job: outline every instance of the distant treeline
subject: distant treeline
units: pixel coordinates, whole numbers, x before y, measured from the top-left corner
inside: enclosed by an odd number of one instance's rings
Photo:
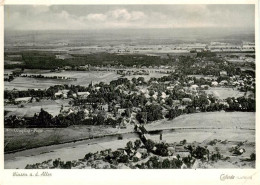
[[[21,52],[23,64],[13,64],[5,65],[6,69],[21,67],[29,69],[54,69],[58,67],[70,66],[73,67],[85,65],[99,66],[104,65],[116,65],[131,66],[135,65],[140,66],[151,66],[166,65],[170,64],[172,60],[168,59],[163,59],[158,56],[150,56],[134,54],[125,55],[121,55],[106,53],[81,54],[72,54],[72,58],[67,58],[63,60],[61,59],[57,59],[55,53],[48,53],[40,51],[27,51],[25,52]]]

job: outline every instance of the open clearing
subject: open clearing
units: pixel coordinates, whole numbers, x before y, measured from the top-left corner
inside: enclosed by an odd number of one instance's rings
[[[20,107],[20,105],[5,105],[5,111],[9,111],[11,112],[7,113],[6,117],[9,117],[10,115],[14,115],[22,117],[33,117],[35,113],[39,113],[42,107],[42,109],[43,109],[52,115],[55,116],[59,114],[62,105],[65,107],[69,107],[69,99],[66,99],[62,100],[42,100],[39,102],[37,102],[24,104],[23,103],[24,107]]]
[[[4,82],[5,90],[13,90],[14,88],[18,90],[37,89],[46,89],[50,87],[50,86],[57,85],[68,84],[75,85],[88,86],[92,81],[95,85],[101,82],[108,83],[110,83],[110,81],[115,80],[123,76],[116,74],[116,72],[106,71],[66,71],[58,73],[46,71],[47,70],[28,70],[27,69],[26,74],[30,75],[33,74],[40,74],[47,77],[59,76],[62,77],[75,78],[78,80],[68,80],[56,79],[38,78],[18,77],[13,80],[14,81],[8,82],[6,81]],[[167,76],[167,74],[159,73],[151,73],[148,75],[133,75],[122,77],[130,80],[135,77],[135,78],[142,77],[147,81],[152,77],[154,77],[159,78],[163,76]]]
[[[47,73],[42,75],[47,76],[63,76],[71,78],[75,78],[78,80],[74,81],[68,81],[67,83],[69,84],[86,86],[92,82],[95,84],[96,83],[103,82],[108,83],[113,80],[115,80],[121,76],[115,73],[116,72],[102,71],[63,71],[65,72],[55,73]]]
[[[46,89],[54,85],[69,84],[87,86],[92,82],[95,84],[101,82],[109,83],[110,81],[118,79],[121,75],[118,75],[114,72],[108,72],[104,71],[100,72],[92,71],[76,71],[78,72],[72,71],[66,71],[58,73],[42,71],[42,72],[38,70],[33,70],[35,71],[28,71],[27,74],[42,74],[43,76],[47,76],[49,77],[54,76],[58,76],[74,78],[78,79],[76,80],[68,80],[40,78],[16,77],[13,81],[9,82],[5,81],[4,85],[6,90],[13,90],[14,88],[19,90],[34,89]]]
[[[133,75],[125,76],[126,78],[130,80],[134,78],[136,78],[136,79],[140,77],[143,77],[145,81],[149,81],[152,77],[159,78],[163,77],[164,76],[168,76],[168,74],[160,73],[149,73],[149,75]]]
[[[235,88],[231,88],[217,87],[212,87],[207,90],[204,91],[208,94],[211,94],[215,96],[216,98],[221,99],[225,99],[229,97],[234,97],[236,98],[241,97],[245,95],[245,92],[241,92]]]
[[[36,89],[46,89],[50,87],[51,86],[63,84],[68,84],[68,81],[63,80],[49,79],[43,79],[37,78],[39,79],[33,78],[22,77],[18,77],[13,80],[14,81],[9,82],[5,81],[4,84],[5,91],[6,90],[11,90],[15,89],[19,90]]]
[[[244,128],[251,129],[255,129],[255,112],[209,112],[205,113],[202,113],[188,114],[180,116],[172,120],[162,120],[154,122],[145,126],[147,130],[157,130],[161,129],[180,128],[204,128],[202,129],[208,128],[229,129]]]

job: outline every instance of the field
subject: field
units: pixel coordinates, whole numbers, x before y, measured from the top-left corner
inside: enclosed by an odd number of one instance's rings
[[[241,92],[234,88],[230,88],[218,87],[211,87],[207,90],[204,91],[208,94],[211,94],[215,96],[217,98],[221,99],[225,99],[229,97],[233,97],[237,98],[245,95],[245,93],[243,92]]]
[[[6,90],[11,90],[15,89],[19,90],[36,89],[47,89],[51,86],[61,84],[65,84],[68,82],[64,80],[48,79],[40,79],[30,78],[22,77],[18,77],[13,80],[14,81],[9,82],[5,81],[4,84],[5,91]]]
[[[212,113],[200,113],[189,115],[184,115],[169,121],[164,120],[153,123],[146,126],[147,130],[151,131],[156,130],[167,129],[159,133],[162,133],[162,140],[165,140],[169,143],[178,143],[184,140],[195,145],[205,146],[211,152],[215,152],[218,150],[224,157],[227,157],[227,161],[220,160],[214,163],[200,163],[195,165],[194,168],[255,168],[255,163],[248,161],[250,155],[255,152],[255,113],[243,112],[214,112]],[[240,147],[246,150],[242,155],[237,156],[230,152],[231,149],[239,144],[243,145]],[[160,137],[158,133],[150,136],[152,140],[159,141]]]
[[[57,73],[47,73],[43,75],[46,76],[63,76],[78,79],[75,81],[68,81],[67,83],[75,85],[79,85],[86,86],[91,83],[91,81],[95,84],[101,82],[109,83],[110,81],[115,80],[121,76],[119,74],[118,76],[115,72],[99,71],[63,71],[65,72]]]
[[[212,76],[200,75],[188,75],[188,77],[194,77],[198,79],[202,78],[207,79],[215,79],[216,81],[217,77],[216,76]]]
[[[56,73],[46,72],[46,70],[41,71],[37,70],[32,71],[26,73],[28,74],[41,74],[45,76],[63,76],[78,79],[75,81],[71,80],[51,79],[42,79],[36,78],[18,77],[14,79],[14,80],[10,82],[6,82],[6,80],[4,85],[6,90],[19,89],[17,90],[36,89],[46,89],[50,87],[51,86],[61,84],[69,84],[86,86],[90,84],[92,80],[95,85],[95,83],[104,82],[108,83],[111,81],[116,79],[121,76],[119,75],[118,75],[114,72],[98,72],[94,71],[89,72],[73,71],[65,71],[60,73]]]
[[[54,116],[58,115],[60,111],[62,104],[64,107],[68,107],[69,105],[69,100],[41,100],[41,102],[38,102],[23,104],[25,106],[21,108],[19,105],[5,105],[5,111],[10,111],[6,116],[14,115],[22,117],[30,117],[34,116],[35,113],[39,113],[41,109],[42,108],[49,113]]]
[[[145,81],[149,81],[152,77],[159,78],[163,77],[164,76],[168,76],[168,74],[158,73],[149,73],[149,75],[130,75],[125,77],[130,80],[133,78],[136,78],[143,77]]]
[[[32,70],[25,70],[25,73],[29,75],[34,74],[40,74],[47,77],[59,76],[64,77],[75,78],[78,80],[72,80],[54,79],[34,78],[22,77],[18,77],[13,80],[14,81],[9,82],[5,81],[4,86],[5,90],[13,90],[14,88],[18,90],[37,89],[46,89],[50,87],[50,86],[62,84],[69,84],[87,86],[92,82],[96,84],[101,82],[110,83],[110,81],[118,79],[118,78],[122,76],[115,73],[117,72],[111,71],[65,71],[57,73],[55,72],[51,72],[48,70],[39,70],[36,69]],[[154,77],[159,78],[163,76],[167,76],[167,74],[166,74],[154,72],[147,75],[133,75],[123,77],[126,78],[130,80],[135,77],[135,78],[142,77],[147,81],[152,77]],[[5,73],[11,73],[12,70],[5,70]]]
[[[174,128],[195,128],[195,129],[199,128],[208,129],[206,128],[227,129],[233,129],[240,128],[255,129],[255,113],[251,112],[208,112],[206,113],[187,114],[178,117],[172,120],[162,120],[151,123],[146,125],[147,130],[167,129]]]

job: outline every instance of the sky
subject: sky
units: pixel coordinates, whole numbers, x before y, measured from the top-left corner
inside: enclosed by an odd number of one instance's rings
[[[80,30],[107,29],[138,28],[142,29],[151,28],[225,28],[231,28],[254,29],[254,5],[54,5],[50,6],[36,5],[8,5],[4,7],[5,17],[5,29],[16,30]]]

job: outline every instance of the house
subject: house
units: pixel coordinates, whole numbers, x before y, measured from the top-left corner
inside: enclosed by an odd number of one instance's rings
[[[190,90],[197,90],[199,86],[195,84],[190,86]]]
[[[182,101],[184,104],[191,103],[193,101],[189,98],[183,98]]]
[[[201,88],[206,90],[210,87],[208,85],[201,85]]]
[[[79,92],[77,93],[78,97],[85,98],[87,98],[87,95],[88,97],[90,93],[88,92]]]
[[[223,80],[218,84],[223,86],[224,85],[228,85],[228,81],[227,80]]]
[[[220,76],[227,76],[227,71],[222,70],[221,72],[220,70]]]
[[[145,148],[138,148],[136,151],[142,154],[147,154],[147,149]]]
[[[173,147],[168,147],[167,150],[173,154],[174,152],[175,154],[175,148]]]
[[[148,93],[150,92],[146,89],[141,89],[140,92],[144,94],[147,93]]]
[[[64,66],[63,68],[66,70],[71,70],[73,68],[70,66]]]
[[[136,157],[139,159],[141,159],[142,155],[142,154],[138,152],[133,156]]]
[[[157,95],[155,93],[152,97],[156,100],[157,99]]]
[[[218,82],[217,81],[213,81],[211,84],[211,86],[218,86]]]
[[[178,109],[182,110],[186,109],[187,105],[182,105],[178,106]]]
[[[188,80],[188,84],[194,84],[194,80],[190,80],[189,82]]]
[[[224,105],[228,107],[229,107],[229,104],[224,100],[218,100],[218,103],[222,105]]]
[[[124,111],[127,109],[121,108],[118,109],[118,114],[121,115],[126,112]]]
[[[20,103],[27,103],[33,98],[31,97],[25,97],[21,98],[17,98],[16,97],[15,102]]]
[[[150,98],[150,95],[146,93],[145,95],[144,93],[145,98]]]
[[[65,93],[60,91],[56,93],[55,92],[54,96],[60,98],[67,98],[67,93]]]
[[[87,118],[89,114],[89,110],[88,109],[84,109],[84,114],[85,118]]]
[[[180,100],[173,100],[173,105],[179,105],[181,103]]]
[[[165,92],[162,92],[161,98],[165,99],[167,96]]]

